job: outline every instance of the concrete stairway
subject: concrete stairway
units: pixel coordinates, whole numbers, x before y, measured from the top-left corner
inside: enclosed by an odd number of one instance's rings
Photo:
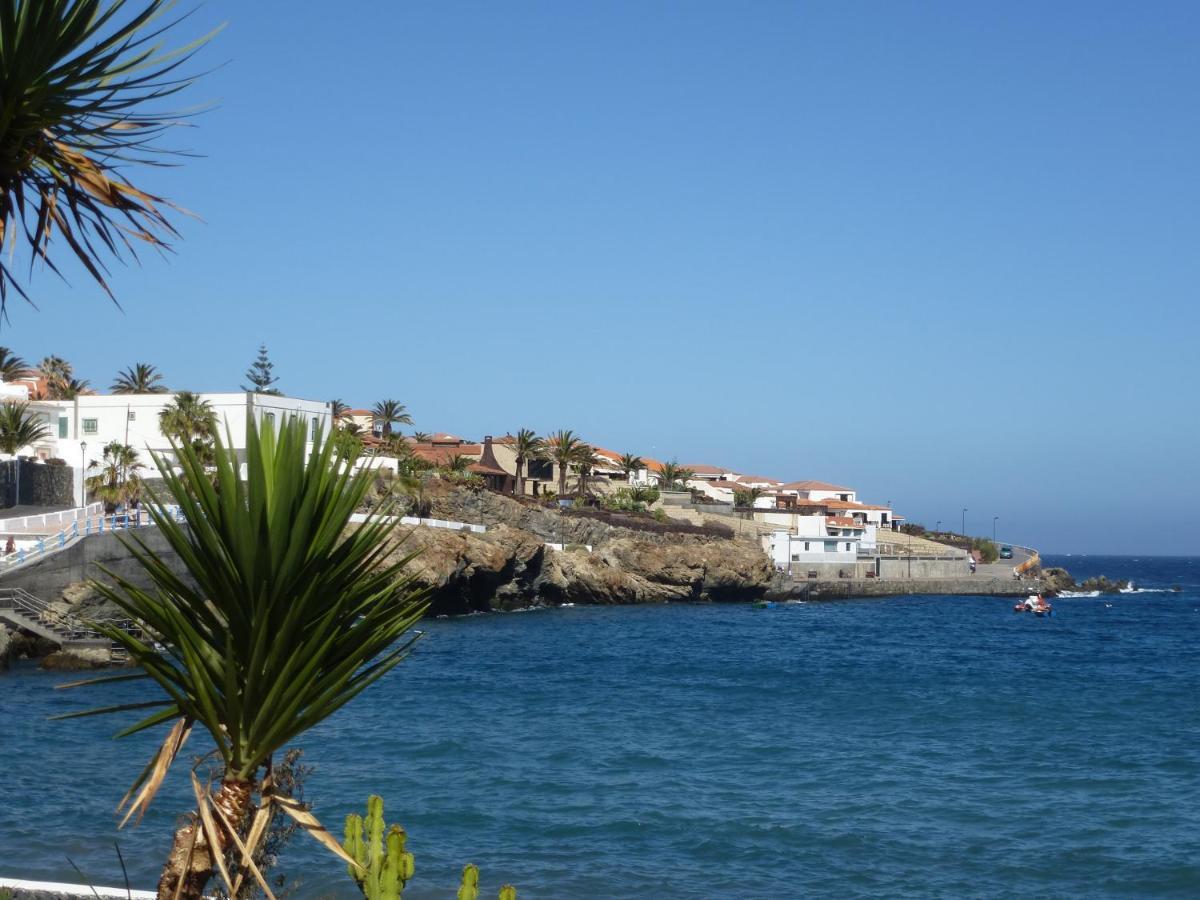
[[[123,648],[114,646],[110,640],[72,617],[59,614],[52,610],[49,604],[20,588],[0,588],[0,622],[38,636],[55,644],[61,649],[101,649],[107,651],[111,660],[118,663],[127,657]]]

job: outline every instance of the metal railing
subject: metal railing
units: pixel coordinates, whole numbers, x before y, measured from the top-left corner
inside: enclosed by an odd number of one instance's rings
[[[85,508],[76,508],[50,513],[4,519],[0,520],[0,533],[43,531],[55,527],[62,528],[68,524],[92,517],[103,515],[103,504],[97,502],[89,505]]]
[[[51,555],[67,548],[88,536],[153,526],[153,522],[147,510],[139,510],[134,512],[91,516],[84,519],[82,529],[78,520],[54,535],[38,537],[31,548],[22,547],[0,557],[0,573],[8,572],[27,563]],[[176,506],[163,507],[177,521],[184,521],[180,508]]]

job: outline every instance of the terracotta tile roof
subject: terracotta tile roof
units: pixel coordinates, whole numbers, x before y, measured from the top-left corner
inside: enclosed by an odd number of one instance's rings
[[[724,468],[701,464],[683,464],[683,468],[692,471],[698,475],[724,475],[728,470]]]
[[[764,483],[768,483],[773,486],[778,487],[783,484],[780,480],[764,476],[750,475],[738,475],[734,480],[743,484]]]
[[[493,466],[480,463],[473,463],[468,468],[473,473],[483,475],[489,475],[508,476],[509,473],[497,466]]]
[[[466,443],[464,439],[455,435],[446,433],[435,433],[430,439],[430,443],[441,444],[453,443],[462,444]]]
[[[781,488],[785,490],[812,491],[835,491],[854,492],[853,488],[843,487],[824,482],[812,480],[803,480],[786,483]]]
[[[348,409],[343,411],[341,415],[344,417],[373,417],[373,413],[367,409]]]
[[[851,527],[849,528],[860,527],[858,523],[852,518],[839,516],[825,516],[826,524],[836,527]]]
[[[483,454],[483,447],[479,444],[465,444],[450,446],[435,446],[430,443],[412,444],[412,453],[416,457],[436,465],[446,465],[454,456],[462,456],[478,458]]]

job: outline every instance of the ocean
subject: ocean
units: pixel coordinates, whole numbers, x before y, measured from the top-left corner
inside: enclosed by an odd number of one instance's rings
[[[388,818],[405,825],[417,867],[405,898],[452,898],[463,862],[479,864],[484,897],[513,882],[523,898],[1200,897],[1200,558],[1047,557],[1075,574],[1131,578],[1144,592],[1056,601],[1051,619],[1012,614],[1012,599],[926,596],[786,605],[758,610],[742,604],[569,608],[431,621],[415,654],[381,683],[296,743],[313,769],[304,786],[316,814],[338,835],[346,812],[363,808],[369,792],[383,795]],[[185,766],[179,766],[141,825],[116,831],[113,807],[154,750],[153,735],[112,742],[117,720],[47,721],[51,714],[140,696],[142,684],[62,692],[53,685],[77,677],[20,665],[0,677],[0,876],[80,881],[72,862],[96,885],[123,882],[113,843],[118,840],[134,887],[153,888],[176,816],[190,808]],[[281,868],[303,878],[295,897],[358,897],[343,865],[303,835],[286,849]]]

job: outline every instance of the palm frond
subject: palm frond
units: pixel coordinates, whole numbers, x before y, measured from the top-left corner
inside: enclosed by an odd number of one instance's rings
[[[180,75],[181,68],[214,33],[177,49],[164,49],[161,38],[186,16],[169,17],[178,0],[0,0],[0,246],[12,249],[19,238],[28,249],[30,266],[39,259],[53,272],[62,274],[52,250],[55,236],[113,300],[105,259],[137,258],[137,242],[162,250],[178,234],[167,215],[184,211],[166,199],[137,188],[121,171],[129,166],[160,165],[182,153],[159,143],[163,133],[187,116],[157,107],[193,83],[194,76]],[[27,300],[31,299],[6,259],[0,258],[0,314],[4,311],[10,287]]]

